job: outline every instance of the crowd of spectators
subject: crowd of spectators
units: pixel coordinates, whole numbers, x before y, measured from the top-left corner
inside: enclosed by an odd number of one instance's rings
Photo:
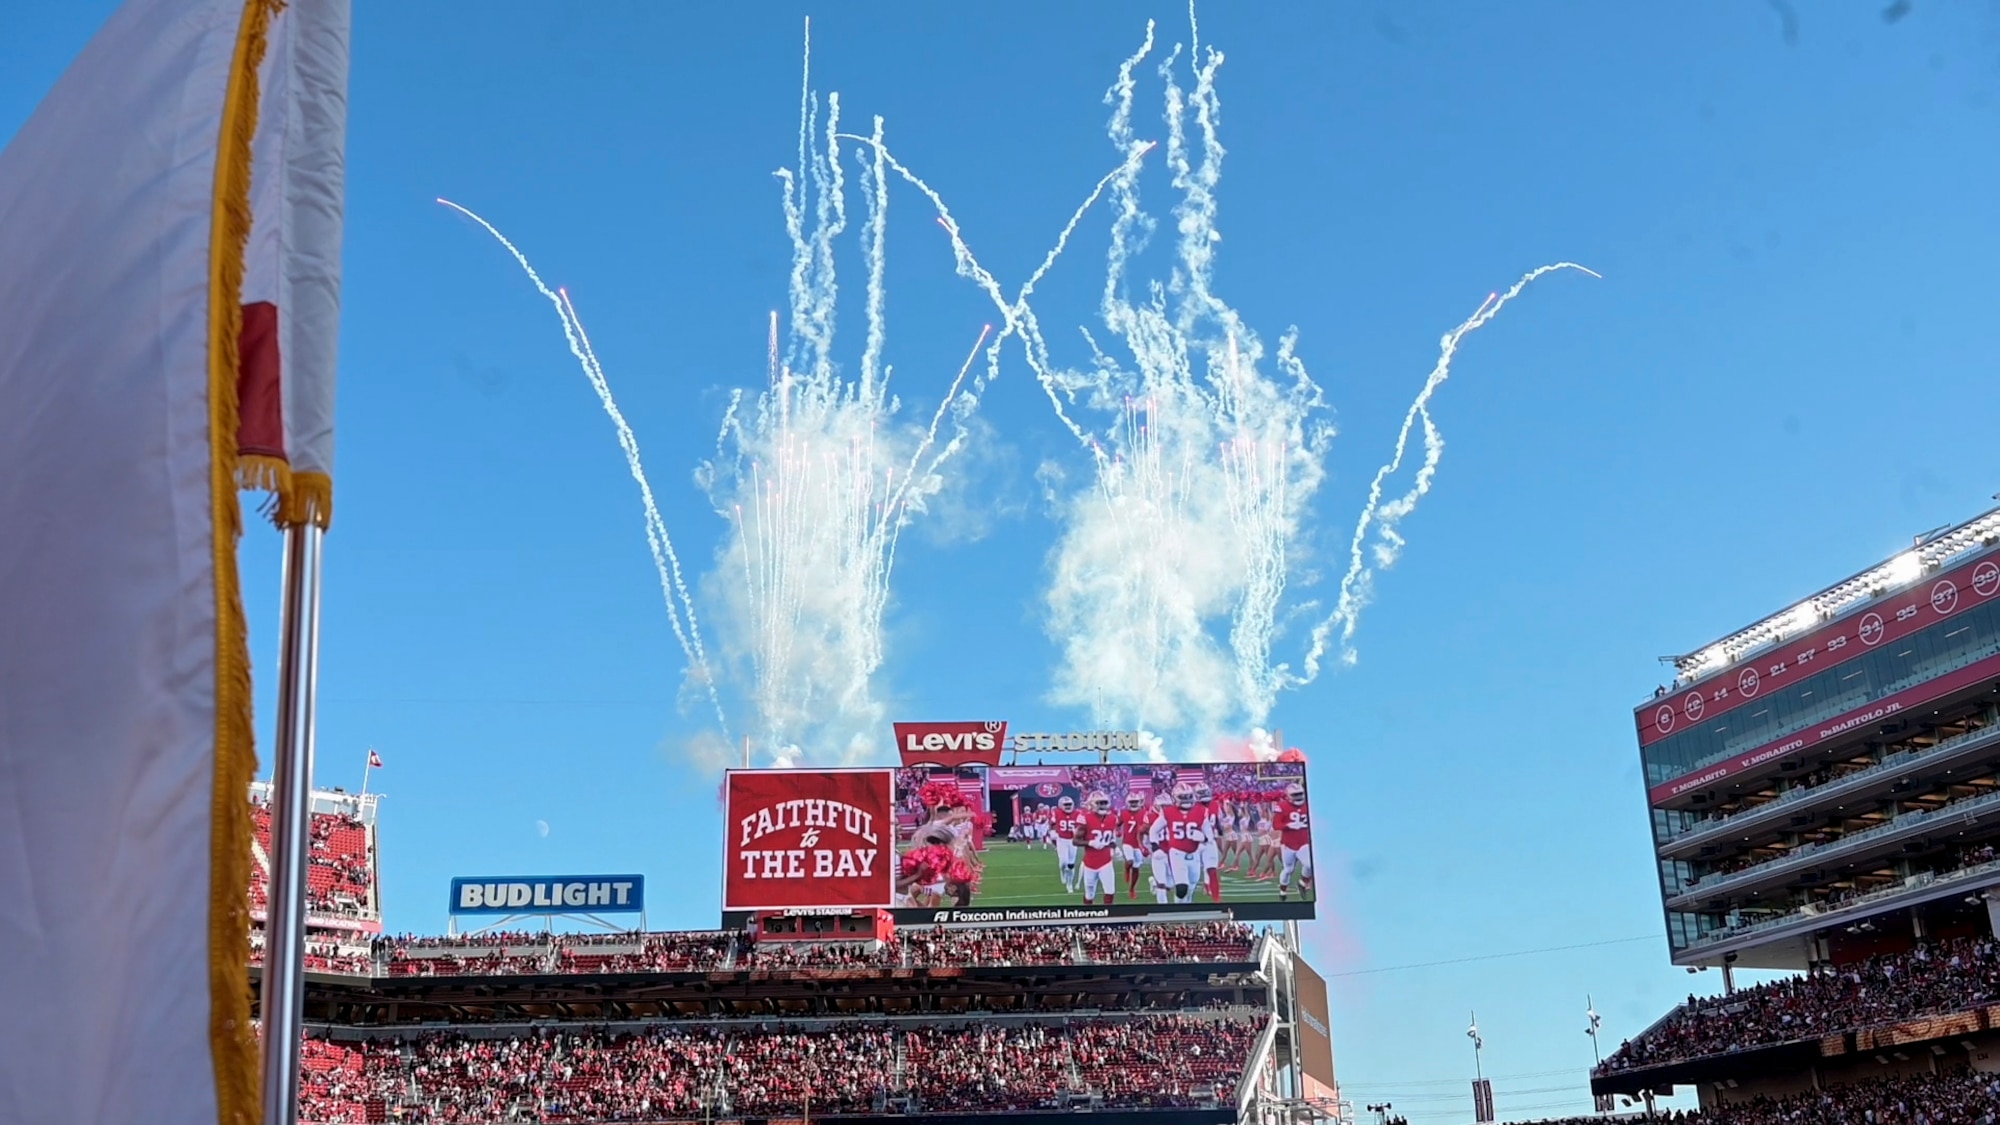
[[[1771,845],[1722,859],[1710,865],[1699,877],[1688,881],[1687,888],[1693,889],[1759,865],[1800,855],[1837,842],[1846,834],[1832,827],[1822,827],[1802,833],[1797,846]],[[1938,858],[1942,865],[1936,869],[1939,874],[1993,860],[1995,853],[1991,845],[1983,845],[1975,848],[1962,848]],[[1960,802],[1985,796],[1991,790],[1981,787],[1966,796],[1949,801],[1932,811],[1940,811]]]
[[[900,942],[896,940],[857,942],[762,942],[746,939],[739,944],[734,960],[735,967],[761,971],[875,971],[899,967],[902,963]]]
[[[571,934],[558,936],[556,972],[567,973],[683,972],[716,970],[731,965],[739,935],[725,931],[630,934]]]
[[[1071,964],[1081,960],[1077,937],[1071,930],[1060,927],[949,930],[940,928],[906,931],[900,934],[906,964],[915,967],[950,967],[962,965],[990,965],[994,966]]]
[[[373,898],[371,849],[365,827],[358,818],[340,813],[315,813],[309,823],[308,908],[328,911],[361,909],[371,903]]]
[[[369,919],[375,916],[373,849],[366,826],[356,817],[340,812],[313,812],[308,823],[307,913]],[[273,843],[270,807],[253,797],[251,804],[253,828],[260,855],[268,856]],[[268,870],[263,862],[253,864],[249,892],[253,912],[263,913],[267,905]]]
[[[447,937],[406,935],[378,937],[374,946],[374,955],[392,977],[412,977],[482,975],[537,975],[555,971],[557,952],[553,935],[523,932],[491,933]]]
[[[451,935],[420,935],[412,933],[397,935],[383,935],[378,944],[393,951],[402,952],[449,951],[477,947],[508,946],[523,946],[540,943],[545,945],[550,935],[544,932],[526,931],[500,931],[494,930],[473,934]]]
[[[304,939],[304,967],[307,971],[362,976],[371,976],[375,969],[375,957],[365,939],[357,940],[355,936],[337,932],[308,931]],[[249,965],[262,966],[264,954],[264,931],[260,927],[251,929]]]
[[[1627,1040],[1602,1064],[1600,1073],[1616,1072],[1833,1034],[1923,1016],[1964,1010],[2000,997],[2000,948],[1990,936],[1921,944],[1911,951],[1880,955],[1846,965],[1821,967],[1807,974],[1707,998],[1693,997],[1635,1040]]]
[[[374,949],[388,976],[516,975],[718,971],[736,969],[768,971],[883,970],[910,967],[1011,966],[1116,963],[1248,961],[1256,935],[1248,925],[1213,920],[1209,922],[1036,928],[964,929],[923,928],[903,930],[888,941],[824,942],[760,941],[746,933],[728,931],[627,934],[566,934],[492,933],[451,936],[384,936]]]
[[[1859,900],[1886,887],[1898,887],[1906,885],[1903,877],[1881,879],[1870,886],[1859,882],[1846,887],[1834,887],[1814,900],[1821,912],[1835,910]],[[1928,873],[1941,878],[1962,870],[1992,862],[1999,854],[1991,844],[1957,849],[1949,853],[1945,862]]]
[[[1817,1090],[1779,1098],[1759,1098],[1702,1111],[1661,1111],[1652,1120],[1660,1125],[2000,1125],[2000,1076],[1962,1069],[1956,1072],[1887,1078]],[[1604,1125],[1613,1121],[1645,1121],[1641,1115],[1627,1118],[1577,1117],[1545,1121],[1536,1125]],[[1408,1125],[1401,1118],[1392,1118],[1392,1125]]]
[[[385,1119],[384,1106],[380,1097],[370,1097],[371,1087],[364,1073],[363,1054],[344,1045],[332,1043],[308,1036],[303,1043],[300,1070],[300,1121],[318,1123],[358,1123]]]
[[[1255,935],[1250,927],[1241,923],[1213,921],[1195,924],[1088,927],[1077,930],[1079,941],[1086,961],[1128,963],[1205,961],[1248,961]]]
[[[927,1031],[908,1034],[904,1087],[920,1107],[983,1111],[1045,1109],[1088,1098],[1105,1108],[1184,1107],[1225,1102],[1231,1097],[1260,1024],[1246,1015],[1217,1018],[1169,1015],[1130,1021],[1078,1021],[1067,1024],[981,1027],[955,1031]]]
[[[877,1023],[812,1028],[665,1026],[632,1033],[596,1028],[543,1029],[513,1037],[476,1039],[457,1035],[344,1042],[309,1037],[303,1069],[300,1121],[315,1124],[386,1119],[422,1123],[490,1121],[619,1122],[729,1115],[750,1117],[938,1110],[999,1112],[1087,1105],[1100,1108],[1214,1105],[1230,1100],[1262,1023],[1254,1014],[1209,1012],[1032,1024],[900,1027]]]

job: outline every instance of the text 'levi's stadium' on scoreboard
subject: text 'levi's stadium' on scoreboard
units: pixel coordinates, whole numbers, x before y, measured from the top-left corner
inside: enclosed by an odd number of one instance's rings
[[[1164,915],[1229,915],[1242,920],[1311,918],[1317,901],[1306,771],[1303,761],[1162,764],[1004,765],[962,761],[891,768],[735,770],[726,777],[723,897],[724,926],[741,926],[759,912],[820,913],[890,908],[899,924],[991,924],[1071,922]],[[978,753],[988,733],[1004,738],[1004,724],[958,724],[968,729],[950,741]],[[934,750],[959,751],[940,737]]]

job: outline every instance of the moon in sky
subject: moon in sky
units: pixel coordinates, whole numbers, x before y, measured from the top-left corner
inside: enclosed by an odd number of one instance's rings
[[[548,837],[550,833],[550,824],[545,820],[537,820],[535,824],[538,835],[544,838]]]

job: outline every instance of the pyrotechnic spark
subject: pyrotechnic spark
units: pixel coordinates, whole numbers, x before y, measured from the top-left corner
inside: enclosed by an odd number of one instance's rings
[[[1218,138],[1215,78],[1224,57],[1211,47],[1192,57],[1194,86],[1185,90],[1176,72],[1182,49],[1175,46],[1158,69],[1164,88],[1165,163],[1177,193],[1173,264],[1167,281],[1134,282],[1133,269],[1156,225],[1139,199],[1140,158],[1155,145],[1137,138],[1132,121],[1138,69],[1154,51],[1154,27],[1149,23],[1145,40],[1120,66],[1105,101],[1113,108],[1107,132],[1126,162],[1104,184],[1113,212],[1100,314],[1105,330],[1124,347],[1116,358],[1086,330],[1093,360],[1079,371],[1054,366],[1023,293],[1015,312],[1031,361],[1057,407],[1076,403],[1110,423],[1102,428],[1070,424],[1096,466],[1091,486],[1068,499],[1048,597],[1051,631],[1064,645],[1055,698],[1099,710],[1098,720],[1213,731],[1229,718],[1263,719],[1286,675],[1269,660],[1286,581],[1287,551],[1300,529],[1301,513],[1323,479],[1323,455],[1332,435],[1319,390],[1296,355],[1294,334],[1285,334],[1274,355],[1211,285],[1218,232],[1215,192],[1225,151]],[[1210,631],[1227,621],[1227,649]]]
[[[1373,574],[1394,565],[1406,543],[1398,527],[1430,490],[1444,450],[1444,441],[1428,409],[1432,397],[1450,376],[1450,366],[1464,337],[1489,322],[1530,284],[1549,273],[1570,268],[1601,279],[1597,272],[1574,262],[1563,261],[1539,267],[1524,275],[1505,291],[1491,293],[1471,316],[1441,338],[1439,358],[1405,415],[1390,458],[1376,471],[1350,543],[1348,568],[1342,579],[1334,612],[1314,629],[1304,661],[1303,683],[1317,677],[1331,633],[1338,628],[1341,659],[1350,664],[1356,658],[1352,643],[1361,611],[1371,599]],[[1382,498],[1386,479],[1401,469],[1412,429],[1420,420],[1423,429],[1424,457],[1407,492],[1385,503]],[[1368,565],[1365,549],[1372,525],[1375,535],[1372,567]]]
[[[756,733],[771,761],[790,765],[806,753],[854,756],[872,745],[882,718],[871,684],[883,661],[882,623],[900,534],[944,486],[943,468],[972,438],[967,422],[999,368],[1004,343],[1015,336],[1057,416],[1093,460],[1092,482],[1066,500],[1048,595],[1049,629],[1064,645],[1053,699],[1095,710],[1097,722],[1201,732],[1264,721],[1280,691],[1313,681],[1335,630],[1345,659],[1375,571],[1392,565],[1404,543],[1399,525],[1431,487],[1444,445],[1429,408],[1463,336],[1488,322],[1532,281],[1571,262],[1533,270],[1444,337],[1439,361],[1406,416],[1391,459],[1376,474],[1354,535],[1335,610],[1312,631],[1301,674],[1274,659],[1290,569],[1335,433],[1290,329],[1272,352],[1212,286],[1222,159],[1216,78],[1224,56],[1193,37],[1191,89],[1180,85],[1178,44],[1157,68],[1164,88],[1165,163],[1176,193],[1171,271],[1164,281],[1133,277],[1157,221],[1139,205],[1139,172],[1159,142],[1138,139],[1132,123],[1138,71],[1156,45],[1150,21],[1142,46],[1122,63],[1104,101],[1113,109],[1106,129],[1122,160],[1078,206],[1043,260],[1011,297],[976,257],[942,196],[887,149],[880,117],[868,136],[839,132],[840,98],[813,93],[807,28],[797,167],[776,172],[792,257],[787,315],[771,314],[767,386],[747,402],[739,391],[726,410],[716,454],[697,474],[729,528],[714,577],[729,598],[731,654],[750,665]],[[889,174],[922,193],[951,243],[956,271],[991,299],[1001,323],[982,332],[924,430],[900,423],[886,363],[885,266]],[[1057,366],[1030,300],[1089,210],[1108,196],[1113,212],[1099,317],[1124,354],[1113,358],[1085,328],[1091,359],[1081,370]],[[566,337],[613,417],[642,489],[675,631],[716,699],[689,599],[625,427],[567,298],[550,292],[498,230],[465,211],[504,243],[562,315]],[[840,375],[834,356],[837,248],[849,225],[842,143],[852,143],[864,213],[858,245],[866,283],[864,343],[850,379]],[[1421,422],[1426,454],[1407,493],[1384,502],[1384,483],[1402,468],[1411,432]],[[684,636],[675,604],[689,615]]]
[[[551,290],[519,247],[481,216],[450,200],[438,197],[437,202],[459,212],[482,227],[508,251],[538,291],[557,311],[570,352],[576,358],[616,431],[630,473],[639,490],[643,508],[646,534],[672,629],[693,674],[704,686],[726,739],[728,728],[714,677],[708,662],[693,601],[682,575],[679,559],[657,506],[641,457],[636,437],[616,403],[605,376],[565,290]]]
[[[846,757],[871,747],[882,718],[870,682],[883,661],[882,624],[900,533],[945,485],[941,470],[972,439],[968,423],[990,379],[997,375],[1001,342],[1034,324],[1024,298],[1060,254],[1080,220],[1118,173],[1106,177],[1071,217],[1045,261],[1013,301],[975,260],[942,196],[889,153],[879,117],[869,135],[841,134],[839,95],[822,100],[812,89],[809,21],[802,74],[797,165],[778,171],[784,227],[793,249],[785,315],[770,316],[768,385],[746,402],[744,392],[733,394],[719,433],[716,456],[696,473],[728,526],[715,577],[728,602],[728,650],[748,664],[756,737],[771,760],[789,765],[809,751]],[[900,404],[888,389],[885,275],[889,171],[926,196],[951,241],[957,270],[991,296],[1004,319],[998,334],[986,326],[924,429],[897,423]],[[565,336],[616,425],[647,504],[648,526],[674,626],[722,714],[679,565],[638,464],[636,443],[611,397],[600,365],[565,295],[549,290],[519,251],[486,221],[452,203],[504,244],[562,317]],[[865,279],[865,337],[852,380],[840,376],[834,349],[838,288],[835,261],[849,221],[843,142],[853,142],[863,211],[859,248]],[[1127,155],[1134,165],[1150,145]]]
[[[767,387],[750,401],[733,400],[718,438],[717,455],[697,474],[729,526],[716,574],[730,601],[733,649],[749,666],[757,739],[773,761],[790,764],[804,755],[850,757],[872,750],[883,717],[871,684],[884,659],[882,627],[900,534],[944,487],[943,467],[971,440],[968,422],[986,382],[972,368],[992,329],[983,330],[925,428],[902,424],[887,363],[885,272],[890,160],[880,117],[865,138],[840,133],[840,96],[819,97],[811,88],[808,24],[797,167],[778,171],[785,228],[792,247],[787,314],[771,317]],[[848,226],[846,163],[853,156],[863,211],[858,248],[864,277],[864,339],[852,378],[843,377],[835,357],[836,255]],[[862,141],[866,147],[844,155],[846,140]]]
[[[1406,419],[1392,461],[1377,474],[1355,536],[1356,569],[1343,580],[1336,610],[1311,634],[1302,674],[1272,658],[1282,628],[1289,572],[1334,434],[1321,392],[1296,352],[1296,330],[1285,332],[1269,360],[1259,337],[1212,287],[1214,259],[1221,240],[1216,195],[1225,151],[1218,138],[1220,52],[1193,39],[1191,89],[1178,79],[1182,48],[1175,46],[1157,69],[1164,88],[1165,160],[1176,193],[1172,266],[1166,280],[1140,280],[1134,272],[1157,221],[1139,205],[1140,160],[1154,145],[1137,137],[1132,123],[1138,70],[1155,48],[1154,27],[1149,23],[1143,44],[1120,65],[1104,100],[1113,109],[1106,131],[1125,162],[1099,185],[1114,210],[1100,311],[1103,328],[1123,347],[1115,358],[1085,329],[1092,361],[1077,371],[1053,363],[1028,298],[1055,252],[1010,302],[986,285],[1007,318],[1000,339],[1017,334],[1058,415],[1094,461],[1094,480],[1066,501],[1048,596],[1050,631],[1064,646],[1054,694],[1057,701],[1095,709],[1097,720],[1206,732],[1265,720],[1279,692],[1315,679],[1330,631],[1339,627],[1344,649],[1367,597],[1371,573],[1361,550],[1372,528],[1377,538],[1374,567],[1388,567],[1403,543],[1398,526],[1432,485],[1443,443],[1428,407],[1463,336],[1486,323],[1533,280],[1573,262],[1541,268],[1488,300],[1445,339],[1443,354]],[[1382,486],[1401,466],[1410,431],[1421,421],[1427,455],[1408,494],[1383,503]],[[1079,407],[1102,422],[1080,424],[1071,413]],[[1225,622],[1227,647],[1214,635]]]

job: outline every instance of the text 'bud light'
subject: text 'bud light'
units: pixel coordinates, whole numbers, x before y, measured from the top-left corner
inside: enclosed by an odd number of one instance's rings
[[[462,877],[451,880],[448,912],[453,915],[484,914],[640,913],[644,910],[644,877],[639,875]]]

